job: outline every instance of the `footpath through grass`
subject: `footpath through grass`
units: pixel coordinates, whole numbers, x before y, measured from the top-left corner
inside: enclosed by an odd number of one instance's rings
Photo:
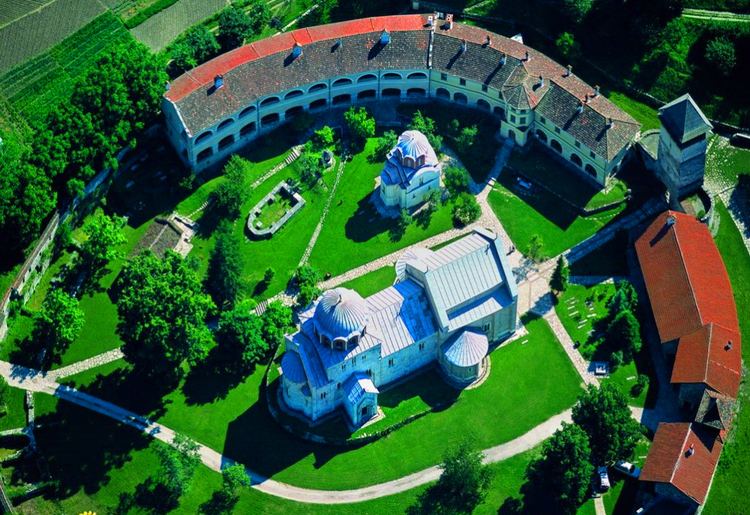
[[[303,487],[338,489],[354,488],[391,480],[439,463],[446,448],[468,438],[479,448],[487,448],[511,440],[572,405],[580,391],[580,379],[544,319],[527,320],[530,334],[492,352],[492,370],[485,383],[476,389],[457,393],[451,406],[430,414],[377,441],[361,447],[347,448],[311,444],[300,440],[284,431],[269,415],[261,391],[262,370],[257,370],[237,386],[225,383],[226,377],[197,374],[190,376],[179,389],[160,399],[147,387],[128,377],[127,367],[117,371],[117,365],[102,367],[108,376],[96,378],[96,368],[69,380],[94,394],[151,417],[241,462],[262,475]],[[396,389],[384,399],[384,408],[400,414],[423,409],[433,401],[431,384],[420,384],[404,390],[400,397]],[[538,373],[543,363],[544,373]]]

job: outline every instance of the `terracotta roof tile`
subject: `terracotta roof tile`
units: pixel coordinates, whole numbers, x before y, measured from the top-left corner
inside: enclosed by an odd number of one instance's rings
[[[723,446],[718,437],[718,432],[693,423],[682,422],[678,423],[660,423],[640,476],[641,481],[668,483],[699,504],[704,504]]]

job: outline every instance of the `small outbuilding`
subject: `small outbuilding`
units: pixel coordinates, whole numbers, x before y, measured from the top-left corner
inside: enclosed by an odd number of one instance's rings
[[[424,134],[415,130],[410,130],[402,133],[395,147],[389,152],[383,169],[380,175],[379,195],[385,207],[410,210],[427,200],[430,194],[440,189],[440,166],[435,152]]]

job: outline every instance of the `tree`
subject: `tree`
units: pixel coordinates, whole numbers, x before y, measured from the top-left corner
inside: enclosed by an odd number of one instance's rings
[[[321,278],[320,273],[314,268],[309,265],[303,265],[297,269],[294,276],[294,280],[298,289],[297,302],[300,307],[304,307],[310,304],[313,300],[319,296],[321,292],[317,285]]]
[[[639,322],[630,310],[626,309],[619,312],[610,323],[606,331],[605,340],[609,348],[613,350],[619,350],[623,352],[624,363],[629,363],[640,350],[642,346]]]
[[[330,126],[326,125],[314,132],[311,140],[313,143],[313,150],[318,151],[329,148],[333,146],[335,141],[335,134],[333,130]]]
[[[615,286],[615,293],[607,300],[606,307],[608,310],[610,320],[614,318],[619,312],[626,310],[636,312],[638,308],[638,294],[631,282],[626,280],[622,280],[617,282]]]
[[[126,239],[122,231],[125,224],[125,219],[117,216],[111,217],[105,214],[101,213],[96,215],[84,224],[83,231],[87,238],[79,249],[78,254],[80,264],[86,272],[92,275],[95,280],[97,275],[107,263],[116,258],[122,257],[123,253],[119,246],[125,243]]]
[[[247,198],[249,191],[247,183],[247,162],[242,158],[235,154],[229,160],[224,168],[224,174],[225,180],[221,182],[217,188],[211,194],[210,199],[213,209],[219,217],[233,220],[239,217],[241,213],[241,208]]]
[[[593,469],[590,459],[591,451],[587,434],[579,426],[563,423],[561,427],[544,443],[540,459],[531,463],[526,473],[528,481],[524,488],[525,508],[530,513],[549,513],[574,514],[586,498]]]
[[[592,459],[594,464],[600,465],[618,460],[626,460],[630,459],[641,436],[640,425],[633,419],[624,394],[613,384],[605,382],[599,388],[589,385],[588,389],[579,396],[577,404],[573,408],[572,420],[585,431],[589,438]]]
[[[403,237],[407,230],[409,225],[411,225],[413,221],[413,218],[406,209],[401,209],[398,217],[395,222],[391,227],[389,231],[391,241],[399,241]]]
[[[236,464],[226,467],[222,471],[222,477],[223,489],[233,496],[236,496],[239,489],[243,487],[248,487],[251,485],[251,481],[243,465],[236,463]]]
[[[275,271],[273,268],[269,267],[264,272],[263,282],[267,284],[271,284],[270,283],[273,279],[275,275]]]
[[[471,126],[462,128],[455,139],[456,150],[460,153],[465,154],[471,151],[476,141],[478,130],[477,124]]]
[[[722,76],[726,77],[730,75],[734,69],[736,64],[736,54],[734,42],[724,36],[718,36],[707,43],[705,53],[705,59],[711,68],[719,72]]]
[[[382,136],[378,138],[375,150],[373,154],[373,159],[376,161],[383,161],[386,159],[387,155],[396,145],[398,141],[398,135],[393,130],[385,131]]]
[[[210,256],[206,281],[206,288],[219,307],[233,306],[240,292],[242,284],[242,264],[239,243],[232,233],[230,223],[224,222],[218,227],[216,242]]]
[[[418,109],[414,114],[411,121],[408,126],[408,130],[416,130],[424,134],[435,151],[438,152],[442,146],[442,137],[437,132],[436,122],[431,118],[426,116]]]
[[[187,70],[210,59],[219,53],[220,46],[213,32],[203,25],[198,25],[189,29],[181,39],[174,47],[172,51],[173,64],[180,70]]]
[[[478,220],[481,215],[481,209],[475,197],[469,193],[461,193],[456,200],[452,209],[453,221],[460,226],[466,226]]]
[[[253,34],[260,34],[270,22],[271,18],[271,11],[266,0],[251,0],[246,7],[250,20],[250,28]]]
[[[61,354],[68,348],[70,344],[78,338],[84,323],[84,312],[80,309],[78,300],[59,288],[53,288],[48,291],[40,310],[36,315],[34,320],[35,324],[33,339],[38,342],[57,356]]]
[[[563,0],[563,11],[565,14],[573,23],[578,24],[582,22],[591,9],[593,2],[592,0]]]
[[[580,54],[580,45],[575,40],[574,35],[568,32],[563,32],[555,42],[555,46],[562,55],[569,59],[574,59]]]
[[[450,198],[455,198],[461,194],[469,191],[470,180],[468,172],[463,168],[454,166],[450,166],[443,171],[443,179],[445,187]]]
[[[409,515],[440,513],[453,514],[470,514],[484,499],[489,488],[492,476],[490,469],[482,463],[483,456],[481,451],[472,450],[467,443],[463,443],[447,453],[441,466],[442,472],[436,484],[429,488],[419,496],[416,504],[407,510]]]
[[[550,288],[557,293],[563,292],[567,288],[569,279],[570,272],[567,261],[563,255],[558,258],[555,270],[554,270],[550,280]]]
[[[118,333],[124,342],[123,351],[125,359],[149,375],[173,378],[179,377],[181,363],[187,361],[193,364],[205,358],[213,336],[205,323],[206,318],[215,308],[211,298],[203,292],[197,274],[187,267],[179,255],[171,251],[166,253],[162,261],[152,253],[147,251],[133,258],[125,264],[115,285],[117,311],[119,316]]]
[[[375,119],[371,116],[366,108],[362,107],[357,108],[352,105],[344,114],[344,118],[351,136],[352,142],[355,148],[361,150],[364,146],[367,139],[375,136]]]
[[[200,461],[199,446],[183,434],[176,433],[173,440],[173,447],[161,445],[156,448],[156,452],[160,465],[157,477],[158,482],[163,488],[169,498],[166,504],[176,506],[178,498],[189,489],[192,480]]]
[[[230,5],[221,11],[218,18],[218,40],[224,50],[229,50],[240,46],[244,44],[244,40],[253,34],[253,30],[254,20],[242,9],[234,5]]]
[[[531,260],[535,262],[541,261],[543,257],[543,240],[537,233],[531,236],[525,255]]]
[[[263,339],[269,347],[270,351],[273,352],[283,343],[285,335],[294,328],[293,313],[290,307],[285,305],[279,301],[274,301],[269,303],[265,311],[261,317],[261,330]]]
[[[312,188],[318,181],[322,175],[323,171],[321,165],[319,157],[308,152],[304,152],[298,159],[295,165],[299,175],[299,181],[308,188]]]
[[[238,372],[249,372],[253,370],[254,366],[265,358],[269,351],[269,344],[263,339],[261,318],[256,315],[246,303],[241,303],[230,311],[226,311],[221,314],[218,330],[216,332],[216,338],[220,353],[228,369]]]

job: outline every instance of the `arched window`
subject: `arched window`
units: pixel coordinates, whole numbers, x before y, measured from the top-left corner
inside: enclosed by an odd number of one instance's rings
[[[468,100],[467,96],[465,94],[461,93],[455,93],[454,96],[454,102],[462,104],[467,104]]]
[[[397,88],[387,88],[382,90],[382,94],[380,94],[384,97],[400,97],[401,95],[401,90]]]
[[[332,85],[333,88],[341,87],[345,86],[350,85],[352,84],[352,80],[348,78],[340,78],[333,82]]]
[[[293,90],[286,94],[284,98],[286,100],[287,100],[304,95],[303,91],[299,90]]]
[[[346,348],[346,339],[344,338],[339,337],[334,340],[334,346],[336,350],[345,350]]]
[[[197,161],[199,162],[203,161],[208,158],[213,154],[213,150],[210,146],[199,153],[197,157]]]
[[[438,88],[435,93],[437,98],[450,99],[450,94],[448,90],[444,88]]]
[[[304,108],[301,106],[296,106],[289,109],[285,112],[285,119],[294,118],[292,117],[296,116],[304,111]]]
[[[327,105],[327,100],[325,99],[318,99],[310,103],[309,108],[311,110],[315,110],[325,108]]]
[[[205,141],[211,137],[213,133],[209,130],[204,132],[198,136],[195,140],[194,144],[197,145]]]
[[[407,96],[412,97],[424,97],[428,94],[424,88],[411,88],[407,90]]]
[[[372,89],[370,90],[366,90],[362,91],[357,94],[357,98],[358,100],[371,99],[376,97],[376,90]]]
[[[427,76],[425,73],[421,72],[416,72],[409,74],[407,78],[409,80],[427,80]]]
[[[591,164],[586,164],[584,168],[585,171],[590,175],[595,178],[599,177],[596,171]]]
[[[269,97],[263,100],[260,104],[261,107],[264,107],[272,105],[277,103],[280,101],[278,97],[272,96],[274,97]]]
[[[356,334],[350,338],[348,344],[353,347],[357,345],[359,342],[359,335],[356,335]]]
[[[483,99],[480,99],[477,101],[477,105],[480,109],[488,111],[490,110],[490,103]]]
[[[225,120],[220,123],[217,129],[219,131],[221,131],[230,126],[234,123],[234,120],[230,118]]]
[[[366,74],[358,78],[357,82],[359,83],[375,81],[377,80],[377,76],[373,74]]]
[[[247,124],[241,128],[240,132],[240,136],[246,136],[254,132],[256,128],[256,126],[255,122],[249,122],[251,123]]]
[[[502,107],[498,106],[495,106],[493,109],[493,113],[502,119],[506,118],[505,117],[505,111]]]
[[[401,75],[397,73],[389,72],[390,73],[385,73],[382,77],[383,80],[402,80],[402,76]]]
[[[218,146],[219,150],[222,150],[230,146],[234,143],[234,135],[229,135],[221,139]]]
[[[257,108],[253,105],[254,106],[249,106],[242,111],[239,115],[240,119],[255,113],[256,109]]]
[[[332,101],[332,105],[339,105],[349,103],[351,102],[351,95],[349,94],[341,94],[343,95],[338,95],[333,98]]]
[[[562,153],[562,149],[561,145],[557,140],[553,139],[550,142],[550,146],[556,151],[561,154]]]
[[[280,120],[280,117],[278,113],[273,113],[265,116],[261,119],[261,125],[265,127],[271,124],[276,123]]]
[[[582,161],[580,157],[577,154],[573,153],[572,153],[569,160],[579,167],[582,167]]]
[[[323,83],[319,83],[310,87],[308,91],[309,93],[325,90],[327,89],[327,84]]]
[[[404,167],[411,168],[415,168],[415,162],[413,158],[409,156],[405,156],[407,157],[404,157],[402,163]]]
[[[546,134],[542,131],[541,130],[537,130],[536,133],[536,135],[538,139],[546,144],[547,142],[547,138]]]

